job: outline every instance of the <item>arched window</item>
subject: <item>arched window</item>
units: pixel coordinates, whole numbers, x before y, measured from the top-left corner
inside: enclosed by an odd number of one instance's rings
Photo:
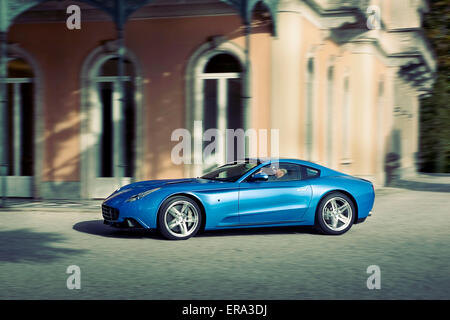
[[[313,138],[313,116],[314,94],[314,62],[313,58],[309,58],[307,63],[306,86],[306,132],[305,136],[306,156],[306,160],[312,160]]]
[[[205,133],[210,129],[217,129],[220,138],[216,142],[212,136],[210,141],[203,141],[203,150],[207,150],[208,145],[215,142],[218,146],[209,156],[209,158],[205,158],[203,170],[208,170],[215,165],[236,160],[245,150],[238,150],[242,145],[238,144],[235,136],[233,141],[226,141],[225,136],[226,129],[244,129],[244,117],[242,103],[242,92],[243,88],[242,79],[242,66],[239,60],[232,54],[225,52],[219,52],[209,57],[203,69],[196,75],[200,91],[200,99],[196,102],[200,104],[203,117],[203,129]]]
[[[239,62],[236,58],[231,55],[227,53],[220,53],[210,58],[204,69],[204,73],[242,73],[242,68]]]

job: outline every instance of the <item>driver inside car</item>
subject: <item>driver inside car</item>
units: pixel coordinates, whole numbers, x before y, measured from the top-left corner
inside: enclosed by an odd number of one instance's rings
[[[286,169],[280,168],[276,166],[273,166],[269,167],[265,167],[260,169],[258,173],[264,173],[268,175],[269,176],[269,180],[275,180],[280,179],[284,176],[286,175],[287,171]]]

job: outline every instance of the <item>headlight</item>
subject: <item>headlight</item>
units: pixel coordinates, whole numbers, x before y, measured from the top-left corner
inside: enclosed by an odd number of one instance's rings
[[[155,191],[159,190],[161,188],[155,188],[137,194],[132,196],[125,201],[128,202],[132,202],[140,199],[146,196]]]

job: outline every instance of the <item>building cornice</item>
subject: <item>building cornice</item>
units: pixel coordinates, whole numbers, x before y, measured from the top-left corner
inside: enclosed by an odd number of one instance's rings
[[[157,3],[146,5],[138,10],[130,16],[129,20],[157,19],[162,18],[180,18],[185,17],[208,16],[235,15],[239,14],[230,6],[221,2],[211,2],[206,5],[203,3],[193,3],[189,4],[185,3],[173,4],[174,3],[164,4]],[[46,5],[38,9],[33,9],[29,10],[17,18],[15,23],[56,23],[65,22],[67,18],[66,8],[59,6],[50,6]],[[99,9],[93,7],[80,4],[82,15],[82,20],[88,22],[99,22],[112,21],[110,16],[105,12]]]
[[[437,67],[434,52],[421,28],[406,28],[390,30],[383,29],[375,30],[370,30],[355,26],[350,28],[346,27],[337,28],[330,31],[330,38],[335,42],[341,45],[352,43],[353,45],[364,44],[371,48],[371,51],[388,66],[399,68],[399,76],[404,78],[409,81],[421,92],[426,92],[430,90],[432,86],[435,72]]]

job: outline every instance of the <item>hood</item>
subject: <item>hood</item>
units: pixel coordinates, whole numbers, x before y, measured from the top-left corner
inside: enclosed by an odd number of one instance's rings
[[[122,187],[118,190],[127,189],[146,189],[160,187],[164,185],[168,185],[182,183],[192,182],[197,179],[166,179],[164,180],[152,180],[136,182]]]
[[[173,187],[182,186],[192,186],[201,184],[220,183],[224,183],[224,181],[213,180],[209,180],[200,178],[186,178],[182,179],[175,179],[155,180],[143,181],[130,184],[122,187],[118,190],[127,189],[138,189],[142,192],[151,188],[164,187],[170,187],[175,186]]]
[[[105,200],[106,202],[115,198],[118,200],[121,199],[128,198],[134,195],[151,189],[165,187],[191,186],[210,183],[223,183],[220,181],[216,181],[197,178],[190,178],[186,179],[177,179],[155,180],[141,181],[126,185],[117,190],[107,198]]]

